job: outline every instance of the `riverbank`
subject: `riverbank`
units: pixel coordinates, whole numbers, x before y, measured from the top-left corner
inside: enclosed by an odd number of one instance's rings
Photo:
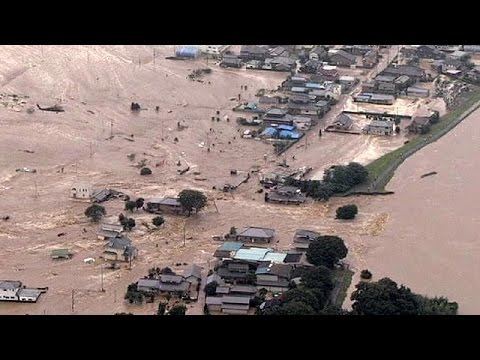
[[[423,136],[419,136],[401,147],[387,154],[372,162],[366,166],[369,172],[368,182],[353,190],[348,194],[363,192],[382,192],[392,177],[395,171],[404,160],[425,146],[437,140],[456,126],[463,120],[480,106],[480,90],[477,89],[475,92],[471,93],[469,97],[454,110],[441,117],[439,122],[432,125],[429,133]]]

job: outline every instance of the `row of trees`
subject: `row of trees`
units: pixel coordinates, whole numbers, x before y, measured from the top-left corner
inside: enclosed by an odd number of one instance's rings
[[[311,242],[307,251],[307,259],[315,267],[299,268],[295,270],[293,276],[302,278],[298,286],[292,283],[291,288],[279,298],[268,301],[263,308],[258,310],[256,314],[265,315],[321,315],[342,313],[342,310],[333,308],[327,305],[332,291],[334,287],[332,276],[332,270],[340,260],[346,257],[348,250],[340,237],[328,235],[326,236],[321,236]]]
[[[194,190],[182,190],[179,195],[179,201],[184,210],[188,212],[188,216],[190,216],[192,212],[196,213],[202,209],[207,205],[207,197],[202,192]],[[85,210],[85,215],[94,222],[98,222],[106,215],[106,211],[104,207],[94,203]],[[145,201],[143,198],[139,198],[133,201],[128,198],[125,202],[125,210],[132,212],[143,207]],[[122,213],[119,218],[120,223],[130,229],[135,226],[135,219],[127,218]],[[152,221],[155,226],[160,226],[164,223],[164,219],[161,217],[155,217]]]
[[[356,286],[356,290],[352,293],[351,300],[353,300],[351,315],[456,315],[458,310],[458,304],[455,302],[451,302],[445,297],[438,297],[430,298],[413,293],[409,288],[403,285],[399,286],[391,278],[385,277],[376,282],[369,282],[361,281]]]
[[[291,178],[287,178],[285,184],[295,186],[308,196],[318,200],[328,200],[333,194],[346,192],[356,186],[365,182],[368,177],[368,170],[360,164],[355,162],[352,162],[347,165],[335,165],[326,170],[322,181],[316,180],[298,180]]]

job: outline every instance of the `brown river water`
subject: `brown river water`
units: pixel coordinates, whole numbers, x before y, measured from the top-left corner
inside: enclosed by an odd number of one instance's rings
[[[410,287],[414,292],[431,296],[446,296],[451,300],[459,302],[459,314],[480,314],[480,239],[479,235],[480,219],[479,185],[480,181],[480,110],[477,110],[446,135],[436,142],[429,145],[405,161],[396,172],[386,189],[394,191],[394,195],[376,198],[370,202],[366,210],[389,213],[390,219],[382,234],[371,238],[370,249],[365,257],[365,264],[373,273],[375,279],[387,276]],[[420,178],[421,174],[436,171],[437,175]]]

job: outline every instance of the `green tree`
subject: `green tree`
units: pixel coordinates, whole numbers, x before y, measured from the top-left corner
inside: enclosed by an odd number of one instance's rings
[[[275,315],[292,315],[296,316],[309,315],[316,315],[316,313],[314,309],[309,305],[305,303],[298,301],[294,300],[283,304],[279,309],[278,313]]]
[[[366,181],[368,177],[368,171],[364,166],[360,164],[355,162],[352,162],[348,164],[347,168],[349,172],[352,177],[353,185],[357,185],[362,183]]]
[[[157,216],[152,219],[153,226],[154,225],[158,227],[162,225],[165,221],[163,217],[161,216]]]
[[[182,190],[179,195],[179,200],[184,210],[188,211],[188,216],[190,216],[191,212],[195,210],[195,213],[199,211],[206,206],[207,202],[207,197],[201,192],[194,190]]]
[[[133,211],[136,207],[136,202],[134,201],[126,201],[125,204],[124,210],[125,208],[125,210],[133,212]]]
[[[136,222],[135,219],[131,218],[126,218],[124,226],[125,230],[130,231],[136,226]]]
[[[399,134],[401,130],[399,126],[396,126],[395,129],[395,133],[398,134]]]
[[[136,205],[136,209],[142,208],[144,204],[144,198],[140,198],[136,199],[135,203]]]
[[[421,315],[456,315],[458,311],[458,303],[454,302],[450,302],[446,297],[441,297],[429,298],[419,295],[420,311],[419,311]]]
[[[372,279],[372,274],[369,270],[365,269],[367,270],[362,270],[360,276],[361,279],[368,280]]]
[[[207,296],[214,296],[216,293],[216,289],[218,285],[219,284],[215,281],[213,281],[206,285],[205,286],[204,290]]]
[[[170,309],[169,314],[170,315],[174,315],[176,316],[181,315],[185,315],[187,310],[185,305],[183,304],[176,304]]]
[[[337,236],[326,235],[319,237],[310,243],[306,253],[307,259],[311,264],[316,265],[321,265],[325,266],[329,268],[333,268],[335,264],[337,264],[339,260],[344,258],[347,256],[348,250],[345,245],[343,239]]]
[[[166,307],[166,303],[162,302],[160,302],[158,306],[157,315],[164,315],[165,313]]]
[[[352,314],[361,315],[416,315],[420,314],[420,302],[417,295],[411,292],[411,290],[403,285],[399,287],[395,282],[388,278],[384,278],[376,282],[361,282],[356,285],[356,289],[352,294],[350,299],[354,301],[352,305]]]
[[[319,303],[317,296],[313,293],[311,289],[305,288],[297,288],[289,290],[285,293],[282,300],[286,303],[294,301],[301,302],[305,304],[310,306],[315,312],[319,312],[324,305]]]
[[[89,218],[94,222],[96,223],[96,222],[100,221],[103,216],[106,215],[106,211],[104,207],[98,204],[94,204],[90,206],[85,210],[85,215]]]
[[[323,266],[318,266],[312,268],[305,272],[302,276],[302,286],[305,288],[311,289],[312,293],[316,296],[319,301],[321,308],[325,304],[328,296],[333,288],[333,285],[331,271],[327,268]]]
[[[348,205],[342,206],[336,209],[336,218],[339,219],[354,219],[357,213],[358,213],[358,209],[356,205],[355,204],[352,204]]]
[[[152,174],[152,170],[151,169],[147,167],[143,167],[140,172],[140,175],[144,176],[146,175],[150,175]]]

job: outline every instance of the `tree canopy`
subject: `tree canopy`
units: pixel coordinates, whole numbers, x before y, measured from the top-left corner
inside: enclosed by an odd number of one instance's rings
[[[336,214],[336,218],[339,219],[346,219],[344,220],[354,219],[357,213],[358,213],[358,209],[356,205],[355,204],[351,204],[349,205],[345,205],[338,208],[337,207]]]
[[[161,216],[157,216],[152,219],[152,221],[153,225],[157,226],[161,226],[165,221],[163,217]]]
[[[321,265],[325,266],[329,268],[333,268],[335,264],[337,264],[339,260],[345,258],[348,252],[348,250],[345,245],[343,241],[340,237],[331,235],[324,235],[326,236],[321,236],[311,242],[307,250],[306,256],[308,261],[314,265]]]
[[[188,212],[189,217],[192,211],[199,212],[202,208],[206,206],[207,202],[207,198],[202,192],[194,190],[182,190],[179,195],[179,201],[184,209]]]
[[[133,212],[134,209],[136,209],[136,202],[134,201],[130,201],[130,200],[125,202],[125,206],[124,209]]]
[[[90,206],[85,210],[85,215],[90,218],[93,222],[97,222],[100,221],[103,216],[106,215],[106,211],[104,207],[100,205],[96,204],[94,204]]]
[[[185,305],[183,304],[176,304],[170,309],[169,314],[170,315],[174,315],[176,316],[181,315],[185,315],[187,310]]]

